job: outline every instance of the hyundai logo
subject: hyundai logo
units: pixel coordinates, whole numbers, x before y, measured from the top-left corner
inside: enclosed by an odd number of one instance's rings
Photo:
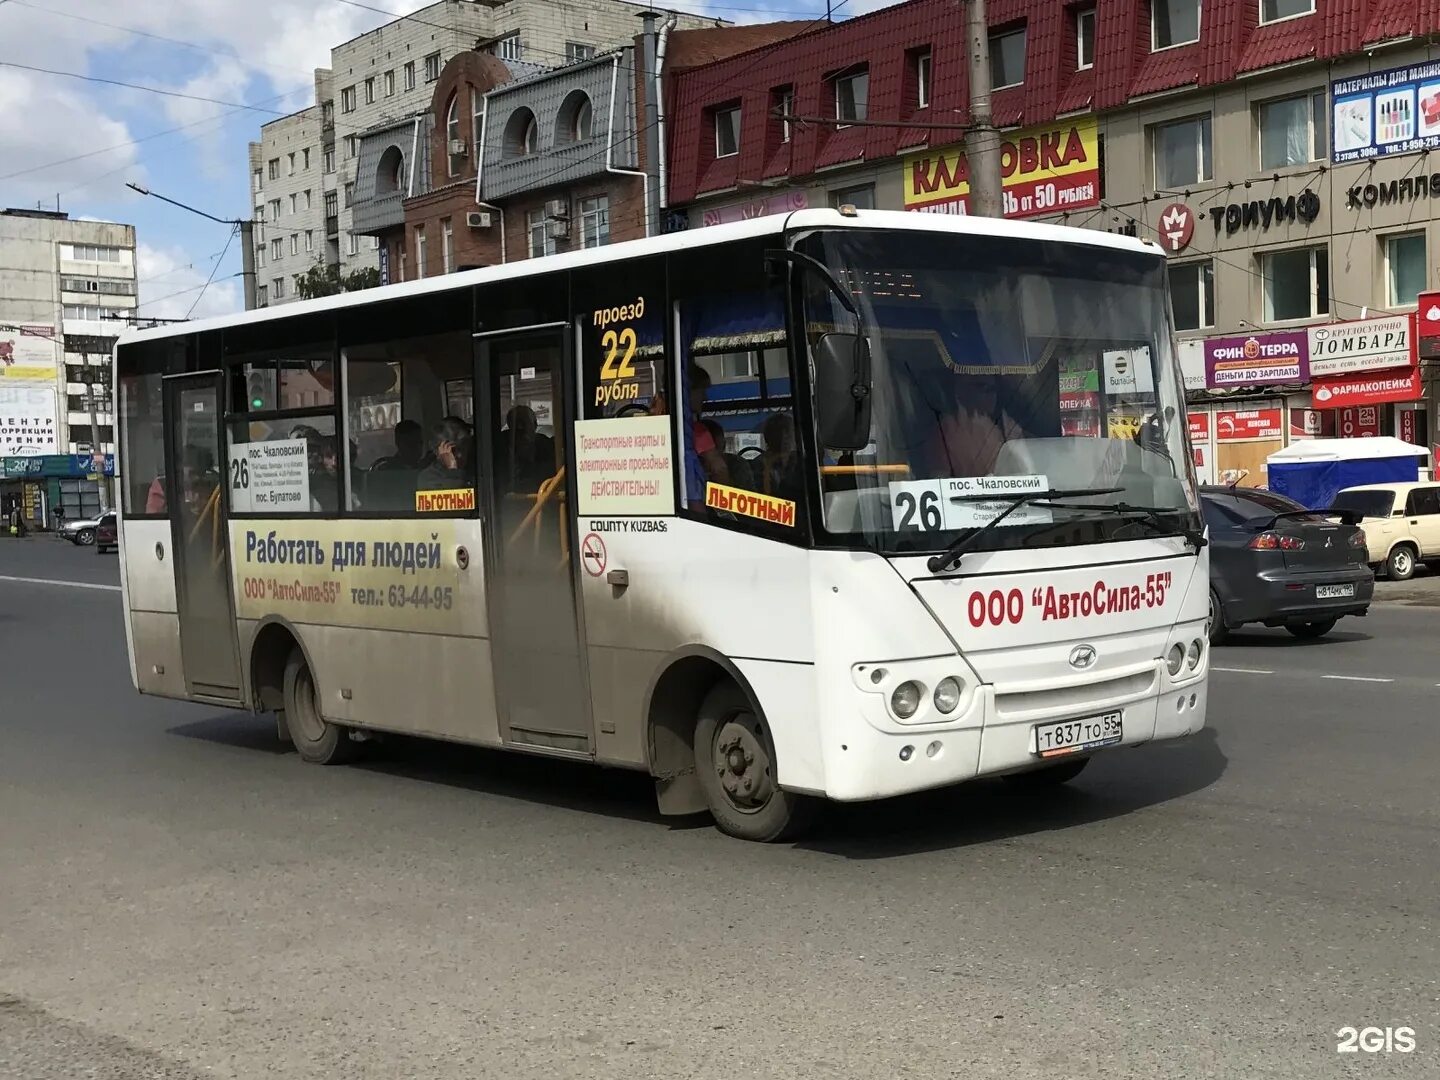
[[[1069,654],[1069,663],[1074,668],[1083,670],[1088,668],[1094,664],[1097,655],[1094,646],[1083,644],[1075,647]]]

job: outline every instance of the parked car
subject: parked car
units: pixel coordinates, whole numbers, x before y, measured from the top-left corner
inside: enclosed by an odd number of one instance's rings
[[[1218,644],[1233,628],[1252,623],[1284,627],[1297,638],[1317,638],[1330,631],[1340,617],[1365,615],[1373,595],[1374,576],[1368,565],[1365,535],[1348,512],[1340,522],[1274,493],[1241,488],[1202,487],[1202,511],[1209,529],[1211,590],[1210,641]]]
[[[1352,512],[1360,516],[1360,526],[1366,538],[1368,560],[1372,567],[1381,568],[1392,580],[1406,580],[1413,576],[1417,563],[1440,564],[1440,483],[1393,483],[1357,486],[1343,489],[1333,499],[1332,509]]]
[[[116,515],[113,511],[106,513],[99,518],[96,528],[95,543],[97,554],[103,555],[109,549],[118,551],[118,530]]]
[[[95,543],[96,529],[102,515],[96,514],[89,517],[81,518],[66,521],[58,528],[58,533],[62,538],[66,539],[79,546],[89,546]]]

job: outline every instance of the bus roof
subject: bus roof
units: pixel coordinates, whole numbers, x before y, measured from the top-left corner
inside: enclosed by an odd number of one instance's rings
[[[820,228],[882,228],[903,231],[1002,236],[1070,244],[1078,244],[1163,255],[1157,244],[1125,236],[1068,226],[958,215],[897,211],[863,210],[844,216],[837,209],[821,208],[801,210],[563,253],[537,259],[529,258],[497,265],[200,320],[124,332],[116,343],[121,345],[404,298],[522,277],[701,247],[799,229]]]

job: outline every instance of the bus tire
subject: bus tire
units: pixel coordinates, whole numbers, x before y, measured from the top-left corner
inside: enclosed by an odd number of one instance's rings
[[[727,679],[716,685],[703,700],[695,728],[694,745],[697,774],[712,816],[720,830],[736,838],[759,842],[771,842],[793,837],[811,823],[816,805],[813,799],[783,790],[775,782],[775,755],[768,729],[737,684]]]
[[[283,721],[292,743],[302,759],[311,763],[324,765],[341,764],[354,760],[358,744],[350,739],[348,730],[325,720],[321,715],[314,680],[303,652],[296,647],[287,659],[283,683]]]
[[[1007,774],[1002,778],[1019,788],[1034,789],[1054,787],[1068,782],[1078,776],[1091,759],[1087,756],[1071,759],[1036,769],[1019,773]]]

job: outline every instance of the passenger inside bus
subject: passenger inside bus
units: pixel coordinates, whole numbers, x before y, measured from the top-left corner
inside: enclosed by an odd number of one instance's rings
[[[964,380],[961,388],[946,395],[953,403],[945,415],[936,415],[936,426],[929,439],[925,455],[930,463],[928,475],[958,477],[986,476],[991,473],[1001,449],[1006,441],[1024,437],[1024,430],[1002,402],[1000,375],[949,375],[945,377]]]
[[[371,466],[372,471],[406,470],[418,473],[430,463],[431,459],[426,450],[423,429],[419,423],[410,419],[403,419],[395,425],[394,432],[395,454],[380,459]]]
[[[763,426],[764,451],[761,458],[763,492],[799,503],[803,495],[803,481],[801,475],[794,420],[791,414],[778,412],[771,415]]]
[[[741,456],[726,450],[726,435],[722,426],[712,418],[702,418],[700,422],[709,434],[711,440],[719,451],[719,455],[723,462],[728,480],[724,481],[732,486],[750,490],[756,490],[756,483],[750,464]]]
[[[542,484],[556,473],[557,466],[553,439],[538,432],[538,420],[533,410],[526,405],[516,404],[506,413],[505,426],[501,433],[501,466],[508,491],[530,493],[537,491]]]
[[[450,490],[473,487],[474,480],[473,432],[467,423],[451,415],[435,425],[431,432],[432,463],[420,473],[416,490],[425,491]]]

